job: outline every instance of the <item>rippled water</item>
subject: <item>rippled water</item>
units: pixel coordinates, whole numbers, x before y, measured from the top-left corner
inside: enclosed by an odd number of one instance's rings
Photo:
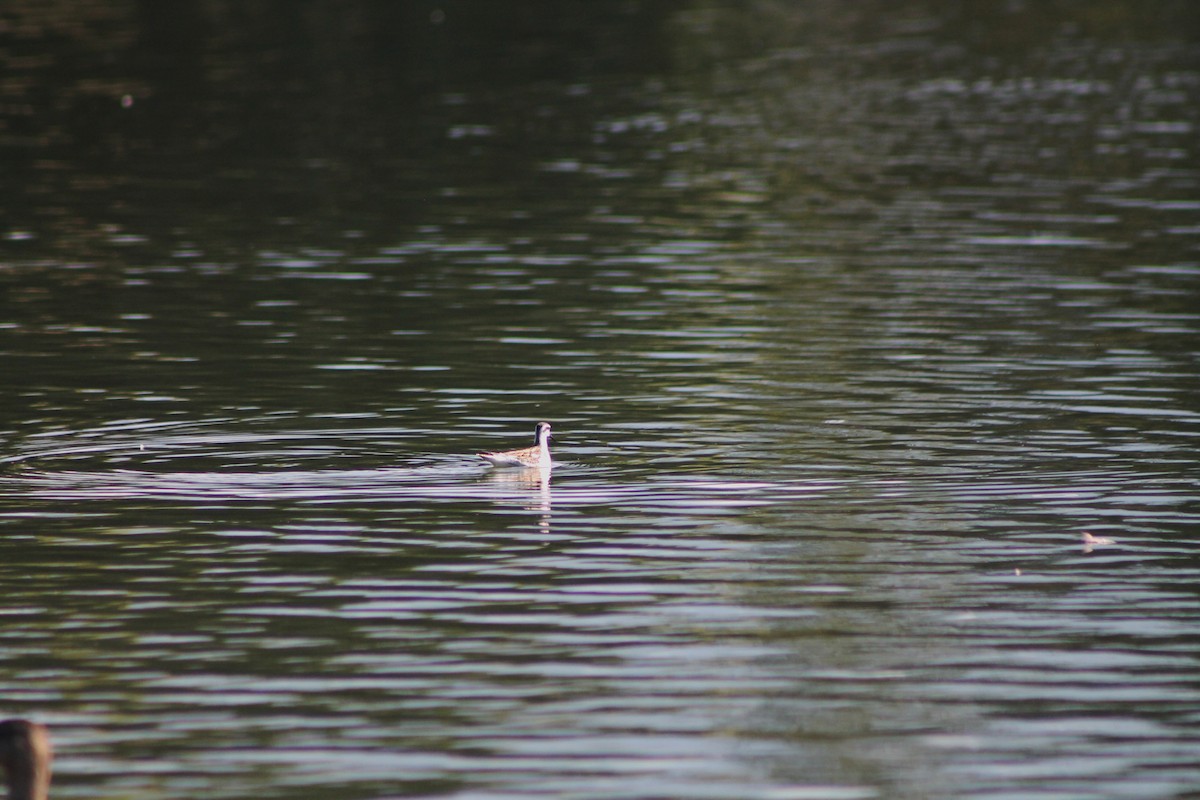
[[[234,161],[204,184],[178,183],[191,166],[150,159],[106,186],[86,160],[35,164],[1,263],[0,355],[7,390],[0,404],[0,713],[47,720],[56,734],[56,797],[855,798],[1181,798],[1200,789],[1200,559],[1197,548],[1200,339],[1196,46],[1165,28],[1114,33],[1064,19],[1045,40],[1007,23],[906,10],[765,4],[735,19],[714,3],[663,14],[675,66],[437,91],[422,106],[420,154],[371,151],[376,169],[357,172],[341,138],[327,161]],[[489,469],[473,452],[526,445],[541,418],[555,422],[553,473]],[[1005,48],[972,26],[990,24],[1019,39]],[[86,192],[48,198],[65,173]],[[240,190],[274,203],[224,206]]]

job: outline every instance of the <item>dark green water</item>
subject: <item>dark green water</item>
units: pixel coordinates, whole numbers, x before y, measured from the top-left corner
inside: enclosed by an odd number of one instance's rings
[[[365,3],[13,4],[0,27],[0,371],[0,714],[49,722],[57,743],[55,798],[373,798],[1174,798],[1200,791],[1200,458],[1200,48],[1191,4],[1103,2],[976,9],[948,3],[710,3]],[[489,470],[473,452],[527,445],[537,419],[554,421],[556,468],[549,474]],[[1083,531],[1116,540],[1087,550]]]

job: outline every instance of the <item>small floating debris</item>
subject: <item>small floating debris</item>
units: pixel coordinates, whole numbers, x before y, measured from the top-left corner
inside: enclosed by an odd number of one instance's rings
[[[1088,553],[1093,552],[1094,548],[1099,547],[1115,545],[1116,541],[1110,538],[1094,536],[1091,533],[1084,531],[1081,538],[1083,552]]]

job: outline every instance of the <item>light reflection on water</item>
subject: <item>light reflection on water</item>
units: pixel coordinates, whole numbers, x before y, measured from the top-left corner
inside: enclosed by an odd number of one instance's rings
[[[1034,777],[1080,791],[1062,770],[1109,774],[1139,742],[1186,765],[1195,635],[1194,551],[1167,533],[1195,516],[1179,506],[1186,488],[1124,468],[1024,475],[995,468],[990,476],[917,475],[767,480],[663,469],[647,459],[624,468],[588,462],[564,446],[555,472],[489,470],[464,455],[395,452],[391,466],[368,469],[303,468],[329,458],[328,448],[297,449],[302,432],[238,437],[223,420],[218,434],[145,423],[117,425],[109,453],[90,431],[89,445],[32,452],[2,483],[5,496],[24,498],[17,518],[35,537],[8,526],[56,588],[52,600],[33,584],[13,592],[9,614],[40,621],[9,641],[11,660],[34,663],[66,636],[72,675],[87,684],[92,705],[110,697],[154,731],[130,730],[119,759],[64,757],[75,772],[121,772],[165,791],[186,791],[184,775],[226,771],[276,788],[345,784],[360,792],[428,791],[453,774],[515,795],[577,791],[581,773],[596,797],[634,788],[652,795],[667,773],[680,796],[733,796],[746,786],[745,759],[771,764],[775,780],[877,797],[877,785],[844,786],[844,770],[883,770],[900,792],[944,792],[947,785],[1008,786],[1013,774],[979,760],[993,751],[1029,763]],[[74,464],[122,458],[140,435],[190,451],[209,470],[171,471],[173,460],[135,450],[155,468],[45,469],[39,456]],[[368,426],[340,431],[339,441],[369,449],[396,432]],[[255,455],[299,463],[293,470],[233,471]],[[1118,542],[1087,553],[1078,540],[1083,524]],[[1105,745],[1090,738],[1095,713],[1106,715]],[[138,763],[136,753],[176,753],[166,764]],[[61,725],[91,727],[88,716],[61,712]],[[1193,772],[1177,766],[1163,774],[1186,784]],[[236,748],[219,745],[236,723]],[[1167,692],[1178,701],[1148,714]]]
[[[244,796],[247,786],[285,798],[332,786],[352,796],[634,796],[743,797],[796,790],[803,796],[945,796],[1052,785],[1063,795],[1086,793],[1098,776],[1121,791],[1140,792],[1152,770],[1164,794],[1192,783],[1196,581],[1190,354],[1161,345],[1192,317],[1135,311],[1127,297],[1171,295],[1173,275],[1115,271],[1103,282],[997,265],[984,272],[807,263],[803,279],[713,250],[664,269],[687,278],[682,287],[609,260],[595,273],[556,275],[517,259],[500,271],[452,261],[489,248],[472,245],[417,285],[420,297],[446,298],[475,321],[496,291],[533,317],[461,323],[450,342],[437,317],[412,314],[360,339],[343,333],[279,357],[270,348],[307,335],[293,314],[361,319],[359,295],[323,290],[320,299],[264,282],[275,318],[246,338],[238,358],[273,365],[269,381],[241,368],[235,381],[221,374],[231,333],[219,328],[173,348],[196,359],[161,363],[154,403],[118,387],[97,393],[117,406],[106,425],[79,424],[73,396],[30,382],[47,418],[24,422],[8,441],[3,489],[8,605],[7,668],[25,676],[10,702],[46,715],[66,734],[61,762],[66,797],[91,773],[134,795]],[[558,466],[550,479],[487,469],[470,452],[527,440],[529,417],[556,420]],[[151,333],[87,325],[61,335],[138,351]],[[1117,544],[1083,552],[1082,530],[1114,538]],[[384,261],[357,284],[390,282]]]
[[[397,294],[391,260],[354,268],[367,276],[310,294],[284,272],[253,285],[244,311],[185,340],[164,339],[153,307],[117,325],[69,324],[58,309],[44,334],[118,354],[149,351],[155,384],[144,389],[105,385],[110,364],[70,363],[100,405],[59,390],[65,372],[39,364],[14,380],[41,410],[10,433],[2,490],[7,602],[6,670],[24,676],[9,702],[49,717],[63,733],[64,796],[82,796],[88,774],[133,795],[302,796],[336,785],[346,796],[656,796],[773,796],[950,796],[1052,785],[1064,797],[1088,792],[1099,774],[1116,795],[1141,792],[1152,772],[1161,796],[1193,783],[1196,578],[1191,350],[1175,347],[1196,319],[1169,306],[1192,278],[1158,270],[1111,270],[1099,280],[1016,262],[979,269],[807,260],[801,270],[710,247],[640,272],[635,260],[613,257],[563,273],[517,257],[500,269],[471,260],[505,248],[476,242],[417,266]],[[559,465],[549,479],[486,469],[471,451],[525,442],[531,418],[555,419]],[[405,313],[371,322],[374,296]],[[1117,540],[1085,553],[1082,530]]]
[[[569,143],[491,124],[488,93],[450,95],[428,124],[461,113],[428,164],[380,159],[360,191],[408,198],[371,208],[324,185],[333,221],[207,208],[192,230],[184,200],[168,192],[171,222],[107,220],[63,257],[58,191],[30,192],[47,225],[7,235],[19,255],[0,263],[9,312],[0,325],[7,392],[0,408],[0,582],[2,710],[50,720],[59,740],[59,797],[640,797],[785,798],[1178,796],[1200,784],[1195,765],[1200,564],[1196,561],[1197,299],[1194,69],[1175,45],[1122,51],[1068,45],[1000,67],[883,23],[878,44],[788,46],[714,63],[709,85],[586,86],[516,91],[506,101],[585,136]],[[556,423],[554,474],[489,470],[472,452],[524,444],[537,418]],[[251,170],[254,182],[282,192],[339,174],[334,159],[286,179]],[[152,171],[122,178],[148,209],[165,198]],[[594,120],[567,119],[560,100],[595,94]],[[680,18],[683,29],[719,12],[708,6]],[[1084,530],[1115,541],[1089,548]]]

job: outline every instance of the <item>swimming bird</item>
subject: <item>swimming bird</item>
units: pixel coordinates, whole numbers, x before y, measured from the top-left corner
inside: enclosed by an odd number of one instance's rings
[[[9,800],[47,800],[51,776],[52,748],[46,726],[21,719],[0,720],[0,764],[7,775]]]
[[[495,466],[506,467],[516,467],[550,469],[552,463],[548,443],[551,436],[551,426],[549,422],[537,422],[535,429],[535,445],[528,448],[497,452],[482,452],[477,455]]]
[[[1106,537],[1102,537],[1096,536],[1084,530],[1081,537],[1082,543],[1082,548],[1084,553],[1091,553],[1097,547],[1116,545],[1116,540]]]

